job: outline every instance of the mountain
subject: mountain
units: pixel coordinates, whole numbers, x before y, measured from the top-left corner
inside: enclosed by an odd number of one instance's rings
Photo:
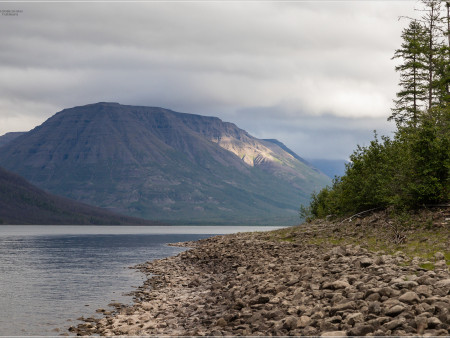
[[[42,190],[35,187],[19,176],[0,168],[0,224],[68,224],[72,225],[77,224],[86,225],[90,224],[103,225],[107,224],[112,225],[128,224],[139,225],[154,225],[158,223],[140,219],[118,215],[111,212],[56,196],[47,193]]]
[[[162,108],[131,106],[103,102],[63,110],[36,128],[0,148],[0,165],[21,175],[37,186],[53,193],[129,215],[151,219],[182,224],[293,224],[298,222],[298,205],[307,202],[312,191],[318,190],[329,183],[329,178],[302,161],[278,141],[259,140],[231,123],[223,122],[219,118],[180,113]]]
[[[323,173],[327,175],[328,177],[333,178],[336,176],[343,176],[345,173],[345,165],[350,162],[344,160],[340,160],[318,159],[307,159],[308,162]]]
[[[0,136],[0,146],[1,148],[4,144],[5,145],[13,140],[18,137],[26,133],[27,132],[10,132]]]

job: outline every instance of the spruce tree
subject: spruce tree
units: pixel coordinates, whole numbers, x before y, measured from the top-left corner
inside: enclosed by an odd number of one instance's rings
[[[427,110],[431,110],[434,106],[439,106],[442,100],[442,77],[446,75],[442,68],[443,62],[442,56],[443,44],[443,30],[442,25],[443,21],[442,12],[441,1],[437,0],[422,0],[425,6],[424,13],[422,20],[425,31],[426,41],[424,52],[426,56],[424,60],[425,67],[427,71]]]
[[[403,42],[400,49],[396,50],[393,59],[400,58],[404,61],[401,65],[396,66],[395,70],[400,72],[400,80],[399,85],[401,89],[396,95],[398,99],[394,100],[395,106],[392,110],[392,114],[388,120],[394,120],[398,126],[404,125],[410,122],[415,124],[420,110],[424,104],[426,97],[426,82],[423,80],[426,75],[424,46],[426,37],[424,28],[417,20],[412,20],[408,27],[403,30],[402,35]]]

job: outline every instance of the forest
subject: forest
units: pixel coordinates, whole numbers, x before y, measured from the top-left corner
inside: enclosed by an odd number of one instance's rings
[[[402,32],[402,43],[392,56],[399,62],[395,69],[400,78],[398,88],[388,120],[396,123],[396,130],[393,137],[379,136],[374,131],[374,137],[368,146],[358,146],[351,156],[344,175],[334,178],[332,185],[312,194],[309,207],[300,206],[300,217],[307,219],[322,218],[334,216],[339,217],[376,209],[389,209],[396,213],[406,212],[424,207],[448,203],[450,196],[450,109],[449,105],[450,97],[450,1],[421,1],[416,9],[419,18],[400,17],[399,21],[408,20],[409,24]]]

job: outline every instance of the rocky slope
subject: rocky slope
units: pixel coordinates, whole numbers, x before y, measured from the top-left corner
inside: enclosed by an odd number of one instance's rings
[[[435,219],[440,223],[434,230],[440,233],[445,252],[434,251],[432,269],[423,268],[419,258],[412,258],[402,251],[391,254],[385,251],[373,252],[362,246],[349,244],[333,245],[333,236],[340,233],[348,236],[359,221],[354,221],[349,228],[337,223],[322,223],[288,229],[271,233],[259,233],[221,236],[186,244],[195,247],[177,256],[144,264],[138,267],[150,277],[135,294],[135,304],[131,306],[115,304],[116,310],[112,312],[98,309],[106,315],[102,318],[86,317],[85,323],[69,329],[72,333],[110,335],[233,336],[237,335],[314,336],[365,336],[408,336],[417,335],[448,336],[450,328],[450,275],[446,259],[449,240],[448,213],[441,214]],[[374,222],[367,224],[357,225],[362,231],[376,227]],[[317,245],[317,237],[330,239]],[[386,229],[380,227],[378,232],[381,237]]]
[[[57,225],[66,224],[73,225],[77,224],[84,225],[102,225],[106,224],[111,225],[153,225],[157,224],[156,222],[115,214],[106,210],[90,206],[53,195],[35,187],[19,176],[0,168],[0,224],[32,224]]]
[[[186,223],[277,223],[292,224],[297,221],[297,211],[301,203],[306,203],[312,191],[317,190],[329,183],[329,179],[276,143],[257,139],[230,123],[223,122],[219,118],[179,113],[160,108],[128,106],[112,103],[100,103],[62,110],[40,126],[0,147],[0,165],[17,173],[39,187],[56,194],[130,215],[171,222]]]

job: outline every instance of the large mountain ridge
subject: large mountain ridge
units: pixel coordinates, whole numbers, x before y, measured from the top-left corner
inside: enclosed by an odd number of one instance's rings
[[[130,215],[150,219],[181,224],[263,224],[293,224],[297,222],[297,211],[301,203],[306,203],[312,191],[320,189],[330,181],[326,176],[318,172],[277,140],[259,140],[231,123],[212,117],[175,112],[164,108],[122,105],[117,103],[102,102],[62,110],[34,129],[17,137],[0,148],[0,165],[24,177],[37,186],[53,193]]]

